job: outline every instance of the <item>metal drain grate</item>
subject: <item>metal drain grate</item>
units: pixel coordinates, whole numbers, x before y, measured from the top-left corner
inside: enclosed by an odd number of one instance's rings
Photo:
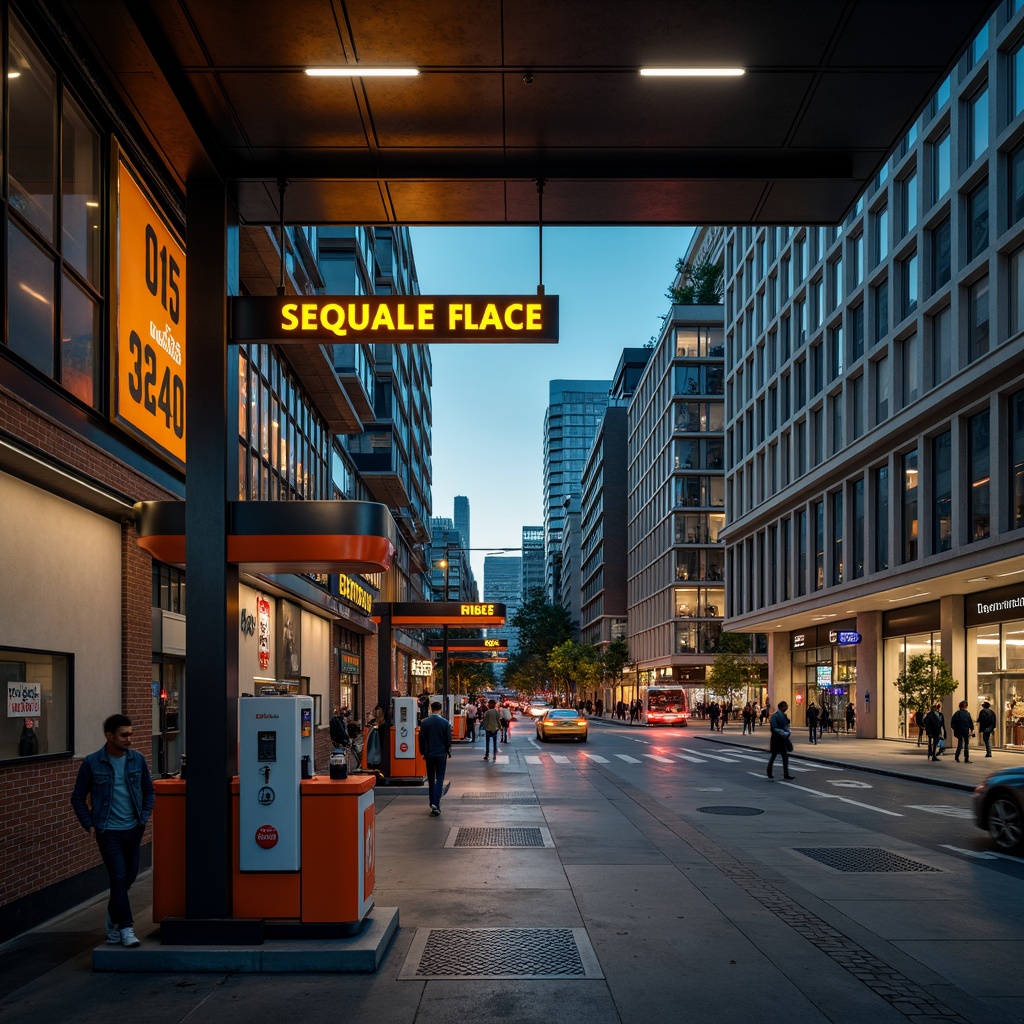
[[[793,848],[796,852],[815,860],[829,867],[842,872],[877,872],[886,873],[909,872],[940,872],[939,868],[905,857],[882,848]]]
[[[536,848],[553,847],[549,829],[542,827],[459,827],[452,830],[445,844],[445,848]]]
[[[584,928],[487,928],[483,929],[418,929],[399,977],[403,980],[442,979],[599,979],[603,977],[596,956]]]
[[[461,799],[468,802],[483,801],[490,803],[498,802],[503,803],[537,805],[539,800],[535,794],[524,791],[519,792],[483,793],[467,793],[462,795]]]
[[[747,816],[758,815],[764,813],[762,809],[750,807],[738,806],[707,806],[696,809],[700,812],[709,814],[743,816]]]

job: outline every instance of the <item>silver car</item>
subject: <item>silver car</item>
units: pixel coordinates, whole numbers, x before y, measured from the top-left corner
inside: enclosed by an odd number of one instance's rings
[[[994,844],[1000,851],[1008,853],[1024,853],[1024,765],[1002,769],[993,773],[976,788],[973,795],[973,811],[977,826],[988,832]]]

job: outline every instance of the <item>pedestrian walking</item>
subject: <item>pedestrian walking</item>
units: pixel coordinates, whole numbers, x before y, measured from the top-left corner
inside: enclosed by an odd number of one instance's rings
[[[771,735],[770,740],[770,757],[767,767],[767,775],[769,779],[773,778],[773,766],[777,756],[781,755],[785,780],[794,780],[789,771],[788,761],[792,745],[790,733],[790,719],[786,713],[788,709],[788,703],[780,700],[777,710],[770,718]]]
[[[830,709],[827,704],[823,702],[819,722],[819,729],[818,733],[819,737],[825,732],[831,732],[833,728],[833,720]]]
[[[710,726],[710,731],[718,731],[718,725],[721,713],[721,708],[717,702],[713,702],[710,706],[709,712]]]
[[[439,816],[445,778],[447,759],[451,757],[452,728],[450,723],[441,713],[443,706],[441,701],[435,700],[430,703],[430,713],[419,725],[419,749],[424,758],[427,774],[430,816]]]
[[[509,728],[512,718],[512,713],[511,709],[507,703],[503,703],[499,712],[500,721],[501,743],[508,743]]]
[[[806,711],[806,722],[809,732],[809,739],[812,744],[817,744],[818,736],[818,727],[820,711],[816,704],[812,700]]]
[[[745,705],[742,712],[743,727],[742,734],[744,735],[752,731],[752,723],[753,710],[750,702],[748,701]]]
[[[924,713],[919,707],[914,715],[914,722],[918,730],[917,741],[917,745],[920,746],[924,735]]]
[[[927,753],[930,760],[937,761],[945,744],[946,732],[944,717],[941,712],[941,703],[935,703],[932,708],[924,717],[924,729],[928,739]]]
[[[958,704],[958,710],[952,715],[950,724],[952,728],[954,736],[957,740],[957,748],[953,758],[958,763],[963,752],[965,763],[970,763],[969,748],[969,739],[974,736],[974,721],[968,710],[968,703],[965,699]]]
[[[855,707],[852,702],[848,702],[845,711],[845,720],[846,732],[855,731]]]
[[[483,760],[488,761],[492,743],[493,743],[493,756],[496,761],[498,748],[498,736],[500,729],[501,719],[496,707],[496,702],[493,698],[488,701],[487,709],[483,716],[483,725],[485,737],[485,753]]]
[[[475,703],[471,702],[467,704],[465,711],[467,726],[467,737],[470,741],[475,743],[477,738],[476,732],[478,709]]]
[[[141,944],[135,933],[129,892],[139,873],[142,835],[153,811],[155,793],[146,759],[137,751],[131,749],[133,731],[131,719],[121,713],[108,716],[103,725],[105,745],[85,758],[80,766],[70,802],[80,822],[87,832],[94,830],[100,855],[109,878],[110,892],[106,915],[107,943],[135,947]]]
[[[996,727],[996,717],[995,713],[991,708],[990,702],[984,701],[978,716],[977,726],[986,748],[986,757],[992,757],[991,744],[991,739]]]

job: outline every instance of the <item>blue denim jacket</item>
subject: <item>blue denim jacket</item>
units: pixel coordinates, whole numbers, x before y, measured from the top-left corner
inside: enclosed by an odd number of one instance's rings
[[[87,830],[94,827],[99,831],[104,830],[109,814],[114,777],[114,770],[105,746],[98,751],[85,757],[80,767],[70,802],[82,826]],[[140,823],[144,825],[150,818],[154,804],[154,789],[146,760],[138,751],[130,749],[126,752],[125,778],[130,799]]]

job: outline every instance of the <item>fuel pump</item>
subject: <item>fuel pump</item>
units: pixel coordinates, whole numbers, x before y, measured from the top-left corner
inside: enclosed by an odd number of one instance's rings
[[[416,754],[416,741],[415,730],[417,722],[418,702],[415,697],[393,697],[392,702],[392,726],[391,731],[393,739],[392,759],[398,761],[415,759]]]

